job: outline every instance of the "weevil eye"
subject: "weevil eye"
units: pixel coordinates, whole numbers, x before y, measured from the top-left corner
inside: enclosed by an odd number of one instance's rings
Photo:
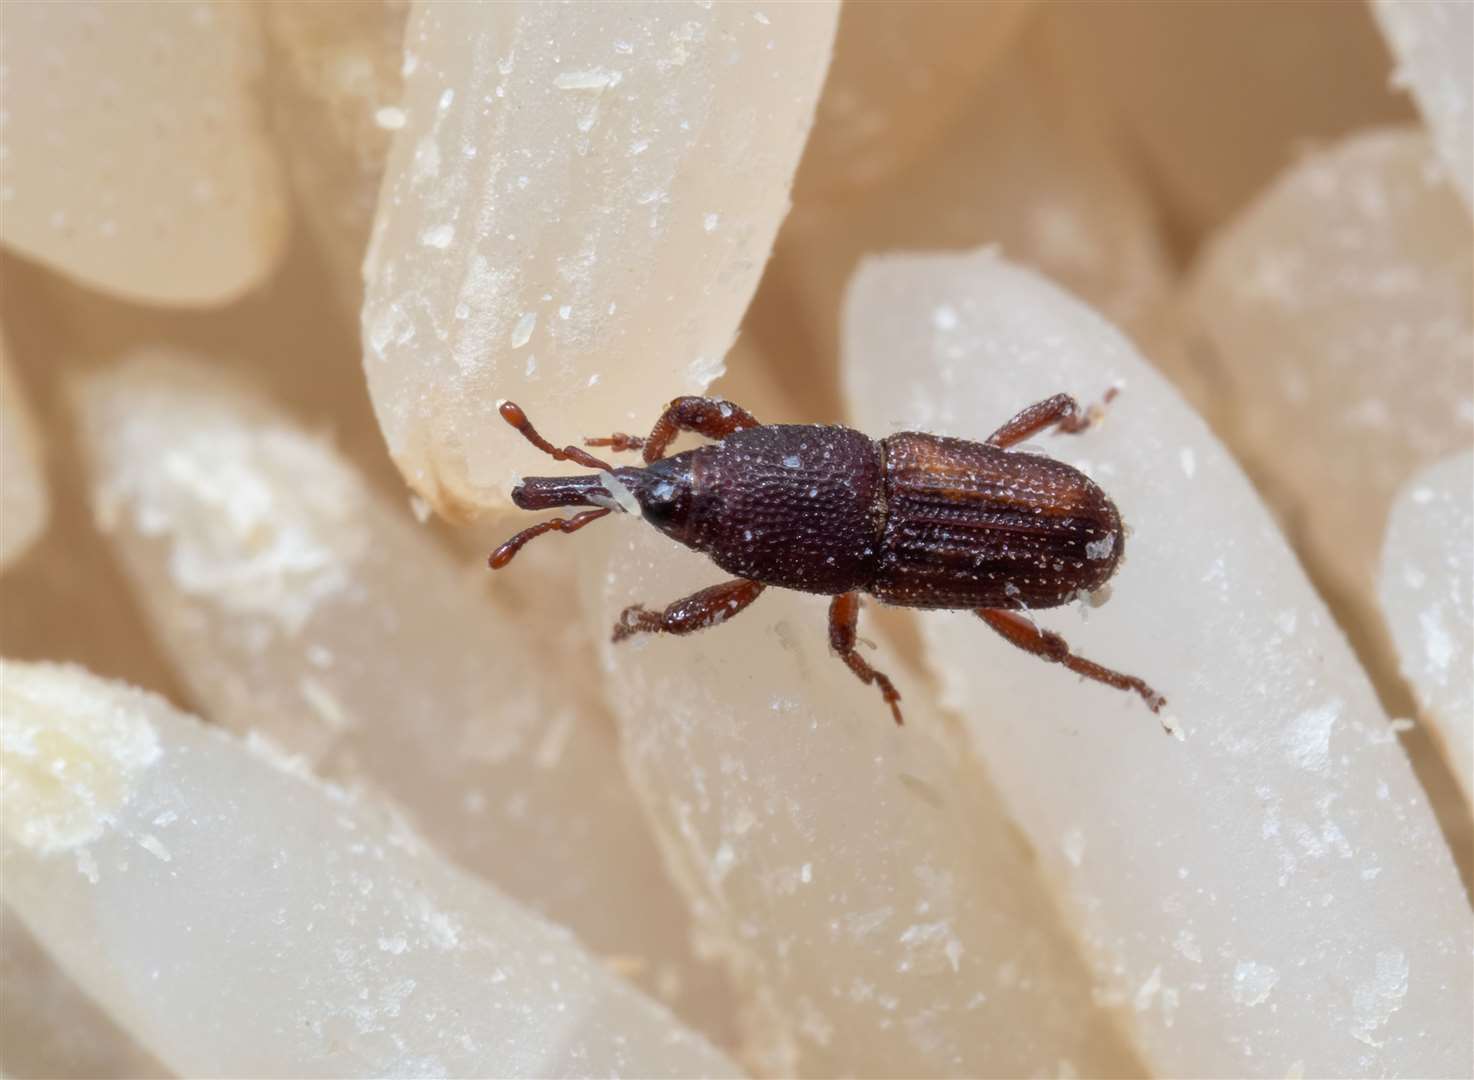
[[[658,527],[669,525],[675,518],[678,507],[678,498],[676,486],[668,481],[661,481],[651,486],[644,492],[641,501],[644,516],[652,524]]]
[[[645,469],[635,490],[647,522],[678,539],[689,511],[691,487],[690,463],[685,454],[653,463]]]

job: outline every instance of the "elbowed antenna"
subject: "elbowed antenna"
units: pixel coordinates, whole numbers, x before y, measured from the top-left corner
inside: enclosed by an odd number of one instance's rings
[[[489,557],[488,564],[491,569],[500,569],[506,566],[524,545],[536,537],[551,531],[557,531],[565,534],[574,532],[612,512],[609,508],[600,508],[575,515],[570,519],[556,518],[535,525],[518,533],[498,547]]]
[[[516,429],[532,444],[555,459],[561,461],[568,460],[588,468],[612,472],[613,466],[576,446],[566,446],[560,451],[537,432],[521,407],[510,401],[502,401],[498,408],[499,413],[505,421]]]

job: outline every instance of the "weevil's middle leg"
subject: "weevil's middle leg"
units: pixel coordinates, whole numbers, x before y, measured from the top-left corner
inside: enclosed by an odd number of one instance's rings
[[[758,426],[758,421],[744,409],[727,401],[691,396],[683,396],[671,401],[653,427],[649,436],[643,438],[622,433],[603,438],[585,439],[586,445],[611,447],[615,452],[643,448],[643,460],[648,464],[660,459],[680,431],[690,431],[711,439],[720,439],[738,430]]]
[[[1057,634],[1036,627],[1026,619],[1009,611],[981,608],[974,612],[1010,643],[1047,661],[1060,663],[1068,669],[1084,677],[1118,689],[1138,693],[1155,714],[1167,703],[1165,699],[1141,679],[1118,672],[1072,654],[1066,641]]]
[[[1083,411],[1072,396],[1061,393],[1037,403],[1021,411],[991,435],[986,441],[988,445],[1006,449],[1053,425],[1062,433],[1078,433],[1087,429],[1103,412],[1103,408],[1117,395],[1113,387],[1105,395],[1101,404]]]
[[[639,633],[666,633],[678,635],[689,634],[724,622],[750,605],[766,588],[762,583],[746,579],[735,580],[704,589],[670,604],[661,613],[650,612],[641,604],[632,605],[623,611],[613,630],[612,640],[617,643]]]
[[[889,678],[875,669],[859,655],[856,649],[858,619],[860,607],[860,594],[851,592],[835,596],[831,603],[829,614],[829,634],[831,647],[861,681],[869,685],[876,685],[892,711],[897,726],[904,723],[899,705],[900,695]]]

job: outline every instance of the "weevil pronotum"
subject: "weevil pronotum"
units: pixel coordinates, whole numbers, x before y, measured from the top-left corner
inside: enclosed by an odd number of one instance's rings
[[[612,633],[615,642],[643,633],[687,634],[719,624],[748,607],[769,585],[830,596],[830,646],[862,682],[875,685],[901,724],[900,696],[891,681],[859,655],[856,647],[860,592],[887,604],[917,608],[972,610],[1010,643],[1097,682],[1139,694],[1155,713],[1166,701],[1145,682],[1074,655],[1060,635],[1036,627],[1027,612],[1062,605],[1105,584],[1123,555],[1123,528],[1117,509],[1103,491],[1081,472],[1048,457],[1008,449],[1048,426],[1074,434],[1091,423],[1070,395],[1059,394],[1022,411],[982,443],[907,431],[879,440],[840,426],[764,425],[734,403],[684,396],[671,401],[646,438],[620,434],[585,441],[617,451],[643,450],[644,468],[614,467],[578,447],[556,448],[537,433],[520,406],[504,401],[500,415],[533,444],[554,458],[600,471],[594,475],[525,478],[511,493],[516,506],[526,510],[589,505],[597,508],[533,525],[505,542],[489,557],[492,569],[503,568],[528,541],[551,530],[570,534],[617,509],[636,509],[658,530],[703,554],[736,578],[671,603],[658,613],[636,604],[624,610]],[[664,454],[681,430],[718,441],[668,458]]]

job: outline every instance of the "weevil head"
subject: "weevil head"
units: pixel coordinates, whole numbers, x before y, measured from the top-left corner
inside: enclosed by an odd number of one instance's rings
[[[644,468],[619,468],[609,472],[557,477],[526,477],[511,492],[513,503],[523,510],[543,510],[557,507],[594,506],[629,513],[637,503],[639,513],[650,524],[680,542],[687,542],[692,496],[692,454],[686,453],[659,460]]]
[[[640,505],[645,521],[682,544],[689,542],[693,496],[693,452],[687,452],[657,461],[642,469],[620,469],[615,474],[630,490]]]

